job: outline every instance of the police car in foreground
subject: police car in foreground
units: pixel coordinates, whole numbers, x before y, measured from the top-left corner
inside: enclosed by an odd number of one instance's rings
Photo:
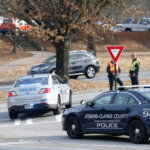
[[[80,138],[85,134],[99,134],[122,135],[128,135],[133,143],[144,143],[148,141],[150,134],[150,86],[145,86],[148,88],[126,89],[123,88],[119,90],[105,92],[99,95],[90,101],[80,106],[68,109],[64,111],[62,121],[63,129],[67,131],[68,136],[73,139]]]
[[[72,104],[72,95],[70,87],[58,76],[54,74],[38,74],[34,75],[30,75],[22,77],[16,80],[14,84],[10,90],[9,89],[8,98],[8,110],[10,118],[13,119],[17,118],[19,113],[26,112],[33,110],[39,110],[43,109],[48,110],[53,110],[55,114],[59,114],[61,111],[61,105],[65,105],[67,107],[65,108],[70,108]]]

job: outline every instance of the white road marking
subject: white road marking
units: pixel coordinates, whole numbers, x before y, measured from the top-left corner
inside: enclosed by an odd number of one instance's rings
[[[62,114],[58,115],[55,116],[57,122],[61,122],[62,120]]]
[[[16,119],[15,122],[15,126],[17,126],[21,125],[21,120],[20,119]]]
[[[62,114],[58,115],[54,116],[55,117],[51,119],[53,120],[48,120],[47,122],[47,118],[45,121],[45,117],[43,120],[42,118],[42,121],[38,119],[34,119],[30,118],[25,120],[26,121],[19,119],[15,119],[15,121],[13,121],[9,119],[4,119],[0,120],[0,127],[11,126],[16,126],[25,125],[29,125],[38,124],[36,125],[41,124],[47,124],[61,122],[62,120]]]
[[[33,120],[31,119],[27,119],[26,122],[27,125],[29,125],[33,124]]]

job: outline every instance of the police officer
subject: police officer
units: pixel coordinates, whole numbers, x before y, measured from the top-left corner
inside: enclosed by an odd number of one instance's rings
[[[113,90],[113,84],[115,77],[115,65],[113,61],[112,60],[108,63],[107,70],[109,80],[110,90]],[[123,86],[123,84],[119,77],[119,75],[121,72],[121,70],[119,66],[118,65],[117,63],[116,65],[117,77],[116,78],[117,84],[118,82],[120,86]]]
[[[131,81],[132,85],[138,85],[139,84],[138,77],[139,68],[140,62],[137,58],[135,53],[132,53],[131,57],[132,59],[131,68],[129,72],[129,74]]]

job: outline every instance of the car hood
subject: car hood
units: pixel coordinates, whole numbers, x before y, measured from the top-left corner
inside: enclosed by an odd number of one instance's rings
[[[40,68],[47,66],[51,67],[52,65],[52,64],[40,63],[42,64],[38,64],[31,67],[30,70],[38,70]]]
[[[40,63],[42,64],[38,64],[31,67],[31,68],[42,67],[48,65],[44,63]]]
[[[67,115],[71,113],[77,113],[82,112],[82,110],[87,106],[85,105],[78,105],[80,106],[70,108],[65,110],[64,113],[64,115]]]

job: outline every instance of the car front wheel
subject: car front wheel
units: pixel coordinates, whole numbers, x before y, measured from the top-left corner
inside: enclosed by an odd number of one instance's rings
[[[132,142],[140,144],[141,143],[146,143],[147,142],[149,137],[148,136],[146,132],[146,130],[143,124],[140,120],[134,120],[129,124],[129,128],[128,133]]]
[[[88,78],[94,78],[96,73],[96,71],[94,67],[93,66],[89,66],[89,68],[88,66],[85,72],[85,76]]]
[[[73,116],[72,116],[68,118],[66,125],[66,129],[68,136],[72,139],[77,139],[82,138],[83,135],[80,124],[77,118]]]
[[[56,74],[56,69],[52,69],[50,73],[54,74],[55,72]]]

